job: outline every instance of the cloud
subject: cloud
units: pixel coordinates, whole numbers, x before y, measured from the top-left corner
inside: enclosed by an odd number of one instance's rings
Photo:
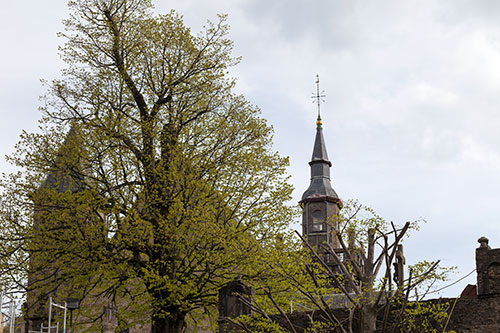
[[[447,258],[450,264],[461,265],[480,235],[489,236],[493,247],[500,246],[497,227],[500,174],[498,167],[500,160],[500,28],[498,1],[445,0],[403,1],[392,0],[370,1],[226,0],[185,0],[174,5],[194,32],[201,30],[207,19],[216,20],[216,13],[227,13],[232,27],[229,37],[234,40],[234,55],[243,57],[241,64],[230,72],[238,79],[237,91],[262,108],[263,114],[276,129],[275,148],[292,159],[290,170],[296,189],[294,201],[298,201],[309,182],[309,162],[314,138],[316,108],[310,97],[315,90],[315,75],[320,74],[322,88],[328,97],[322,107],[326,142],[333,165],[332,174],[334,187],[342,198],[358,198],[389,219],[398,222],[423,216],[430,222],[407,245],[422,257],[438,255]],[[2,114],[2,153],[11,150],[21,129],[36,127],[38,96],[43,92],[38,79],[55,77],[62,66],[57,55],[55,33],[62,29],[60,22],[67,12],[64,0],[45,2],[30,0],[26,2],[8,2],[0,15],[0,39],[9,51],[0,54]],[[157,12],[169,12],[171,4],[156,0]],[[467,253],[459,252],[461,244],[468,244]]]

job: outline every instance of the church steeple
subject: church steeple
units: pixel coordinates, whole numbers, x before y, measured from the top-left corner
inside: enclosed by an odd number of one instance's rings
[[[313,246],[317,246],[319,252],[324,254],[324,260],[329,264],[334,265],[334,259],[326,252],[322,250],[324,244],[328,244],[334,249],[340,249],[336,235],[337,231],[339,230],[338,219],[339,212],[342,205],[341,201],[331,184],[330,171],[332,164],[329,159],[323,133],[322,121],[320,111],[320,105],[321,99],[325,96],[320,94],[318,77],[316,82],[317,86],[317,93],[314,97],[318,103],[318,116],[316,124],[316,133],[311,161],[309,163],[311,171],[311,181],[309,186],[304,193],[300,202],[303,209],[303,217],[302,221],[303,233],[309,243]]]
[[[332,164],[329,160],[323,133],[322,125],[322,121],[319,116],[317,122],[316,135],[313,150],[311,161],[309,163],[311,170],[311,182],[309,188],[304,193],[302,197],[302,201],[312,198],[324,197],[332,201],[338,201],[339,199],[331,184],[330,173],[330,168]]]
[[[329,160],[323,133],[322,122],[320,110],[321,99],[326,96],[320,92],[319,85],[319,75],[317,75],[316,85],[317,89],[316,95],[313,97],[317,103],[318,114],[316,124],[316,134],[311,161],[309,163],[311,170],[311,183],[308,189],[304,193],[302,197],[302,201],[312,198],[324,197],[331,201],[335,202],[339,200],[338,196],[332,187],[330,177],[330,168],[332,164]]]

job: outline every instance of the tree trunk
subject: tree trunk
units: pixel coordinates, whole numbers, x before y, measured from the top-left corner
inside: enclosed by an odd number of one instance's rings
[[[363,325],[363,332],[366,333],[372,333],[376,331],[376,323],[377,315],[375,311],[373,309],[369,308],[363,308],[362,310],[362,314],[363,322],[360,324]]]
[[[171,310],[167,312],[171,314],[167,317],[153,316],[152,320],[152,324],[151,333],[180,333],[184,331],[186,326],[185,319],[186,314],[178,310]]]

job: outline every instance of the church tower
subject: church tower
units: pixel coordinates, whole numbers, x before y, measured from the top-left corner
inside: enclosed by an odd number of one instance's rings
[[[319,253],[324,255],[324,260],[329,264],[334,265],[334,259],[321,250],[323,244],[329,244],[332,248],[340,251],[341,247],[336,237],[337,232],[339,227],[338,216],[342,203],[334,189],[332,188],[330,176],[330,169],[332,164],[329,160],[323,134],[322,121],[319,108],[321,96],[319,92],[319,77],[316,83],[318,92],[316,96],[318,104],[318,116],[316,124],[316,134],[311,161],[309,163],[311,170],[311,182],[308,188],[304,193],[300,202],[303,211],[302,220],[302,234],[312,246],[317,247]]]
[[[75,237],[69,236],[68,230],[64,224],[75,222],[70,218],[73,212],[67,207],[69,202],[74,203],[74,198],[85,189],[81,161],[83,143],[77,127],[72,126],[64,141],[53,158],[46,180],[42,184],[33,194],[31,198],[34,206],[33,219],[33,228],[30,233],[29,266],[27,280],[27,286],[28,290],[24,306],[25,324],[26,332],[33,332],[42,331],[41,324],[47,329],[49,310],[49,297],[55,297],[60,305],[65,301],[59,298],[59,291],[67,287],[68,283],[63,283],[64,279],[71,279],[67,271],[61,269],[66,265],[59,262],[60,253],[56,255],[57,251],[64,251],[66,244],[71,247],[71,241],[76,241]],[[77,262],[76,256],[72,261]]]

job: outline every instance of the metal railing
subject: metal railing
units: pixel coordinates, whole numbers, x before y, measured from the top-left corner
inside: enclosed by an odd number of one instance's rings
[[[64,305],[61,305],[54,302],[53,301],[52,297],[50,297],[49,300],[49,308],[48,325],[44,327],[43,322],[40,326],[40,331],[30,330],[29,329],[28,333],[53,333],[55,329],[55,333],[59,333],[59,322],[57,322],[54,326],[52,323],[52,308],[54,307],[59,308],[64,310],[63,319],[63,333],[66,333],[66,324],[67,310],[68,310],[67,306],[67,302],[64,302]]]

